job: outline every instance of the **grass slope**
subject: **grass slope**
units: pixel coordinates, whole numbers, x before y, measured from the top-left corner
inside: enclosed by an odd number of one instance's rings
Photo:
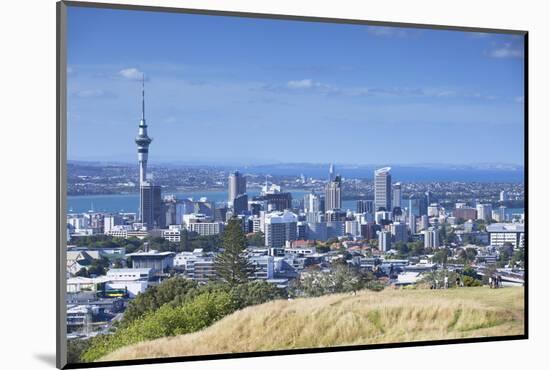
[[[120,349],[99,360],[119,360],[272,350],[382,343],[524,334],[523,288],[508,288],[492,290],[485,287],[442,290],[399,290],[387,289],[381,292],[363,291],[356,295],[338,294],[316,298],[306,298],[289,301],[280,300],[246,308],[229,315],[213,325],[199,332],[140,343]]]

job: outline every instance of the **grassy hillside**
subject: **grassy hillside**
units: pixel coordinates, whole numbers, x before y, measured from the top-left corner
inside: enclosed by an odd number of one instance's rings
[[[297,299],[292,301],[280,300],[246,308],[229,315],[211,326],[199,332],[145,342],[122,348],[108,355],[100,360],[115,360],[271,350],[381,343],[522,334],[524,330],[523,313],[524,288],[508,288],[492,290],[485,287],[442,290],[397,290],[387,289],[381,292],[363,291],[355,295],[339,294],[314,298]]]

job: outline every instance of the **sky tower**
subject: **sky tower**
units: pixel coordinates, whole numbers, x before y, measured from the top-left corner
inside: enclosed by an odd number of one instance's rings
[[[134,139],[137,145],[138,155],[138,160],[140,172],[139,177],[140,186],[146,182],[146,175],[148,156],[148,152],[149,144],[153,141],[147,134],[147,126],[145,118],[145,109],[144,86],[144,74],[142,74],[142,117],[139,125],[138,136]]]
[[[148,137],[145,116],[144,79],[144,75],[142,75],[142,117],[139,126],[138,135],[135,139],[138,149],[139,176],[140,190],[140,199],[139,218],[145,229],[148,230],[158,227],[164,227],[165,222],[162,216],[162,201],[161,186],[155,185],[148,181],[146,171],[147,171],[148,151],[152,139]]]

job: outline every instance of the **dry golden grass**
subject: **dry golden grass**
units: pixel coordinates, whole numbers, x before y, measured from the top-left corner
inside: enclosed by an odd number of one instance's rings
[[[363,291],[355,295],[341,294],[312,298],[274,301],[240,310],[199,332],[141,343],[119,349],[100,360],[118,360],[258,351],[350,345],[400,342],[524,334],[523,311],[524,288],[508,288],[492,290],[485,287],[443,290],[401,290],[387,289],[381,292]]]

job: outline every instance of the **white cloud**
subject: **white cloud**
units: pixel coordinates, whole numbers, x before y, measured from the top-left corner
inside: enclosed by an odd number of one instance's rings
[[[372,35],[382,37],[395,37],[404,38],[409,35],[407,30],[398,27],[376,26],[367,26],[367,32]]]
[[[110,98],[116,96],[112,93],[101,89],[83,89],[85,90],[81,90],[73,92],[72,95],[75,97],[84,99],[93,98]]]
[[[461,89],[456,89],[452,87],[408,87],[398,86],[392,87],[360,86],[338,86],[332,85],[306,78],[299,80],[291,80],[282,85],[267,85],[262,88],[275,92],[301,91],[310,93],[331,94],[354,97],[382,97],[431,98],[452,99],[456,98],[461,99],[498,100],[497,96],[479,92],[466,91]]]
[[[295,89],[305,89],[310,88],[314,86],[314,82],[310,79],[304,79],[302,80],[296,80],[288,81],[287,83],[287,87]]]
[[[123,69],[119,71],[119,75],[124,78],[131,80],[141,80],[143,76],[143,72],[138,70],[137,68],[126,68],[128,69]]]
[[[470,37],[478,39],[481,38],[487,38],[491,37],[492,34],[491,33],[479,32],[470,32],[469,35]]]
[[[490,51],[489,55],[494,58],[523,58],[524,52],[522,48],[513,46],[509,43],[508,43],[503,46],[499,48],[494,49]]]
[[[335,93],[339,91],[339,89],[333,86],[309,79],[303,79],[301,80],[292,80],[287,82],[285,86],[286,88],[296,90],[307,90],[325,93]]]

